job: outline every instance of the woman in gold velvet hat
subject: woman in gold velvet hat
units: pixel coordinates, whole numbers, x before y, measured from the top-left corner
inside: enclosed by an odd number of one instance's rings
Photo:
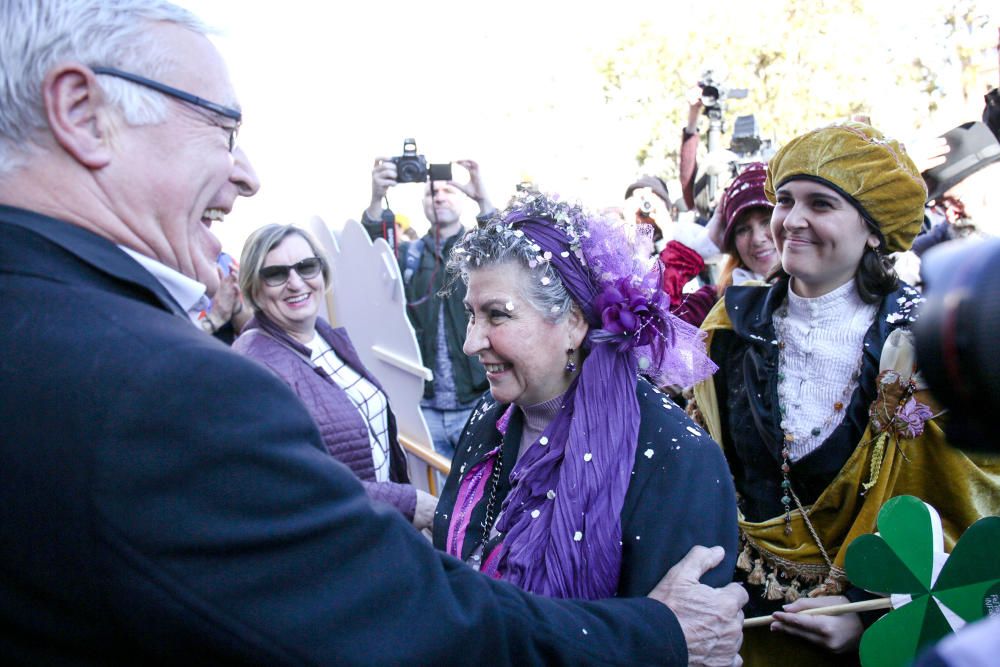
[[[817,129],[793,139],[770,160],[765,190],[774,207],[770,225],[781,262],[773,286],[732,286],[705,320],[711,356],[721,369],[696,387],[695,400],[709,430],[725,451],[739,496],[741,547],[737,570],[751,593],[746,618],[776,613],[773,624],[745,632],[743,655],[746,665],[796,664],[853,664],[865,621],[858,614],[807,616],[794,612],[861,599],[869,595],[850,585],[843,568],[846,546],[858,535],[874,531],[877,512],[890,496],[914,494],[940,511],[949,549],[964,529],[984,514],[1000,512],[1000,465],[973,459],[946,444],[936,407],[915,372],[910,328],[922,300],[918,292],[898,280],[888,254],[908,249],[921,224],[927,189],[918,171],[900,144],[863,123],[845,123]]]

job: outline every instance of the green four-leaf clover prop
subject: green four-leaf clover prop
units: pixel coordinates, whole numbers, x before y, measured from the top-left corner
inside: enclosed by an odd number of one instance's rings
[[[940,517],[931,506],[912,496],[899,496],[888,500],[879,513],[877,523],[879,533],[860,536],[849,545],[845,560],[847,575],[852,583],[869,591],[891,596],[893,610],[874,623],[863,635],[860,646],[860,656],[863,667],[902,667],[910,663],[923,648],[964,625],[989,615],[1000,614],[1000,517],[984,517],[969,527],[948,556],[944,552]]]

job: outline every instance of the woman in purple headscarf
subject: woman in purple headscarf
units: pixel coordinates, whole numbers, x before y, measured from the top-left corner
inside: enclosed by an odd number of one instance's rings
[[[464,352],[477,356],[486,368],[491,390],[471,416],[461,439],[434,519],[435,546],[496,577],[543,595],[589,599],[645,595],[693,545],[724,546],[727,557],[701,581],[720,586],[732,580],[737,536],[734,489],[720,447],[644,377],[660,382],[688,385],[714,372],[699,331],[669,314],[658,271],[648,272],[634,259],[623,222],[586,215],[580,208],[530,193],[463,238],[454,250],[448,267],[468,284],[466,304],[470,317]]]

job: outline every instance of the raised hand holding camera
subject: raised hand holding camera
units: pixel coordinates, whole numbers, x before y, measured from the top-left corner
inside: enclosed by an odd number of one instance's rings
[[[392,248],[396,249],[395,220],[391,211],[385,211],[388,206],[386,196],[389,188],[397,184],[397,167],[392,158],[382,156],[375,158],[372,171],[372,188],[370,204],[364,212],[364,216],[370,221],[381,225],[381,230],[378,234],[386,240]],[[386,208],[382,207],[384,199],[386,203]]]
[[[475,201],[480,206],[480,215],[485,215],[493,212],[495,208],[488,196],[482,181],[479,165],[476,161],[468,159],[456,160],[456,163],[468,171],[470,180],[466,183],[460,183],[453,180],[449,180],[450,184]]]
[[[687,90],[686,98],[689,106],[688,113],[688,122],[686,129],[689,135],[697,134],[698,130],[698,122],[704,108],[701,93],[701,87],[695,86]]]
[[[382,199],[386,194],[389,188],[397,184],[397,167],[390,157],[375,157],[372,173],[372,203],[380,203]]]
[[[385,238],[392,248],[396,247],[395,217],[390,209],[387,195],[389,188],[401,183],[429,183],[424,193],[424,213],[436,230],[442,222],[448,225],[457,224],[461,206],[459,192],[477,202],[479,209],[477,217],[481,218],[493,212],[495,208],[486,192],[477,162],[469,159],[459,160],[455,163],[468,172],[468,180],[461,182],[453,180],[451,163],[432,164],[428,162],[425,156],[417,152],[417,145],[414,139],[408,138],[403,141],[403,154],[395,157],[376,157],[373,164],[371,199],[362,220],[372,234]],[[455,231],[448,227],[449,235]]]

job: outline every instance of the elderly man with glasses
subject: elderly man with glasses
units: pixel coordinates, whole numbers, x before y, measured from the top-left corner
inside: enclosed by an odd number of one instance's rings
[[[740,593],[700,586],[696,579],[720,558],[717,550],[697,549],[645,599],[585,603],[539,599],[483,576],[433,549],[398,513],[372,504],[348,470],[323,453],[314,421],[284,383],[191,325],[189,312],[220,283],[215,261],[220,249],[210,227],[259,186],[253,169],[234,141],[241,114],[223,62],[194,16],[164,1],[144,0],[4,0],[0,5],[0,415],[0,652],[6,664],[449,664],[685,664],[731,664],[739,639]]]

